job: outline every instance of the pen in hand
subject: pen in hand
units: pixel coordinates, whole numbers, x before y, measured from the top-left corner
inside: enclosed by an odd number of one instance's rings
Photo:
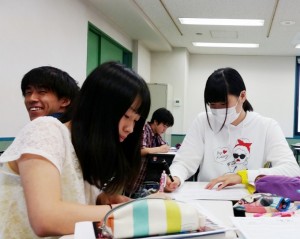
[[[166,174],[170,177],[171,181],[174,182],[174,180],[172,176],[168,165],[166,161],[167,160],[163,160],[162,162],[164,166]]]

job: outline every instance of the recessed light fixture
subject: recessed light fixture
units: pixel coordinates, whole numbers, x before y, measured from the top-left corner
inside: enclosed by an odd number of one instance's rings
[[[300,48],[300,44],[298,44],[294,47],[298,49]]]
[[[285,20],[287,21],[281,21],[280,24],[285,26],[294,25],[295,23],[295,21]]]
[[[241,48],[258,48],[259,46],[259,44],[251,43],[218,43],[200,42],[193,42],[193,45],[197,47],[224,47]]]
[[[237,26],[263,26],[264,24],[264,20],[258,19],[220,19],[200,18],[179,18],[179,20],[181,24],[200,25],[218,25]]]

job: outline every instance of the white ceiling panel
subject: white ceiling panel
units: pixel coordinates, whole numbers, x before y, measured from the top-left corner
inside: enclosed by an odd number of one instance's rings
[[[296,44],[300,43],[300,0],[87,0],[97,8],[101,14],[105,15],[124,32],[134,40],[141,40],[150,51],[169,51],[173,47],[184,47],[192,54],[219,54],[242,55],[277,55],[296,56],[300,54],[300,50],[295,48]],[[180,24],[178,17],[221,18],[254,19],[263,19],[266,25],[259,27],[207,26],[185,25]],[[208,48],[196,47],[191,44],[195,41],[206,42],[241,43],[258,43],[261,47],[248,49],[242,48]],[[283,21],[289,21],[285,24],[282,24]],[[295,24],[288,24],[293,21]]]

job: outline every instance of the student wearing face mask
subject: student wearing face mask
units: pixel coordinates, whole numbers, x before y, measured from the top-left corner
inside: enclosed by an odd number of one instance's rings
[[[194,174],[199,169],[197,181],[209,182],[206,188],[211,190],[216,184],[220,190],[227,186],[241,183],[245,184],[249,191],[253,192],[254,188],[252,186],[257,176],[262,175],[273,175],[300,176],[300,169],[279,125],[275,120],[261,116],[257,113],[253,112],[253,108],[247,99],[246,88],[241,76],[235,69],[229,68],[223,68],[215,71],[210,75],[206,83],[204,94],[205,106],[206,111],[198,115],[192,124],[186,135],[181,147],[177,153],[170,168],[174,181],[168,180],[166,188],[167,191],[173,191]],[[264,167],[269,164],[268,168]]]

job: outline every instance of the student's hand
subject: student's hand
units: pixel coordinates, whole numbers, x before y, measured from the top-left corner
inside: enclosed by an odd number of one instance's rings
[[[161,153],[165,153],[169,152],[170,148],[170,146],[166,144],[159,146],[159,149]]]
[[[212,189],[217,183],[218,185],[217,190],[220,190],[228,186],[233,186],[231,185],[239,184],[242,182],[242,178],[237,174],[226,174],[224,175],[219,177],[212,180],[207,184],[205,188],[208,189]]]
[[[181,183],[180,179],[178,177],[174,176],[173,177],[174,181],[173,183],[169,177],[168,176],[165,188],[166,193],[167,192],[172,192],[176,190],[179,186]]]
[[[133,200],[132,199],[123,195],[115,194],[111,195],[104,192],[103,192],[97,196],[96,205],[101,205],[114,204],[118,204],[126,202]]]

